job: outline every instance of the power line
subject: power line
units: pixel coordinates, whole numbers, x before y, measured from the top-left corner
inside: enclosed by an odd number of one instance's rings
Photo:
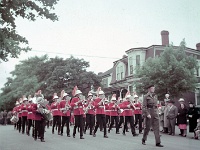
[[[65,55],[79,56],[86,57],[91,57],[100,58],[113,59],[117,59],[117,60],[122,58],[107,57],[103,56],[99,56],[85,55],[71,54],[62,53],[58,52],[51,52],[47,51],[35,50],[30,50],[36,52],[41,52],[54,54]]]

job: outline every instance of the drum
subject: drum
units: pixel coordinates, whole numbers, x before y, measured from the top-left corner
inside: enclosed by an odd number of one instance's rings
[[[14,114],[10,120],[13,124],[17,123],[19,119],[18,116],[15,115]]]

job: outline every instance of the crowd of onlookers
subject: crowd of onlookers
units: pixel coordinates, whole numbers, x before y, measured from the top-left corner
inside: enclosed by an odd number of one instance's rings
[[[4,125],[11,124],[11,121],[10,120],[12,116],[12,111],[8,111],[8,113],[5,109],[4,111],[1,111],[0,114],[0,125]]]
[[[185,137],[187,136],[187,125],[189,125],[189,132],[194,133],[194,138],[197,139],[200,133],[200,115],[197,108],[195,106],[192,102],[189,102],[189,107],[190,108],[186,107],[184,99],[182,98],[179,99],[179,106],[175,106],[174,104],[175,102],[174,101],[169,99],[169,94],[167,94],[165,95],[166,99],[161,103],[161,105],[159,109],[160,120],[161,130],[164,133],[166,133],[173,136],[175,135],[175,128],[176,124],[178,126],[180,130],[180,134],[178,135]]]

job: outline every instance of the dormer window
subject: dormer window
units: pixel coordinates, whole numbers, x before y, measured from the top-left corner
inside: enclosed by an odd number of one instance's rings
[[[130,68],[129,72],[130,70],[130,75],[134,74],[133,73],[133,60],[131,56],[129,59],[129,70]]]
[[[117,70],[117,80],[120,80],[120,67],[118,65]]]

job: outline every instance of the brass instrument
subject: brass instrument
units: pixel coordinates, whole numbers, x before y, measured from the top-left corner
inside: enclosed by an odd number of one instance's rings
[[[92,99],[86,108],[85,107],[84,114],[87,114],[89,109],[92,109],[93,104],[92,106],[92,104],[93,100]]]
[[[69,109],[70,111],[71,106],[69,104],[67,100],[66,102],[64,110],[63,108],[63,113],[66,114]]]
[[[134,109],[136,109],[133,102],[131,101],[133,100],[129,100],[130,104],[131,105],[132,105]]]
[[[46,105],[50,102],[42,100],[38,103],[37,108],[38,112],[42,114],[41,115],[45,118],[44,119],[49,121],[53,119],[53,115],[52,114],[48,109]],[[41,97],[40,97],[40,98],[44,99]]]

